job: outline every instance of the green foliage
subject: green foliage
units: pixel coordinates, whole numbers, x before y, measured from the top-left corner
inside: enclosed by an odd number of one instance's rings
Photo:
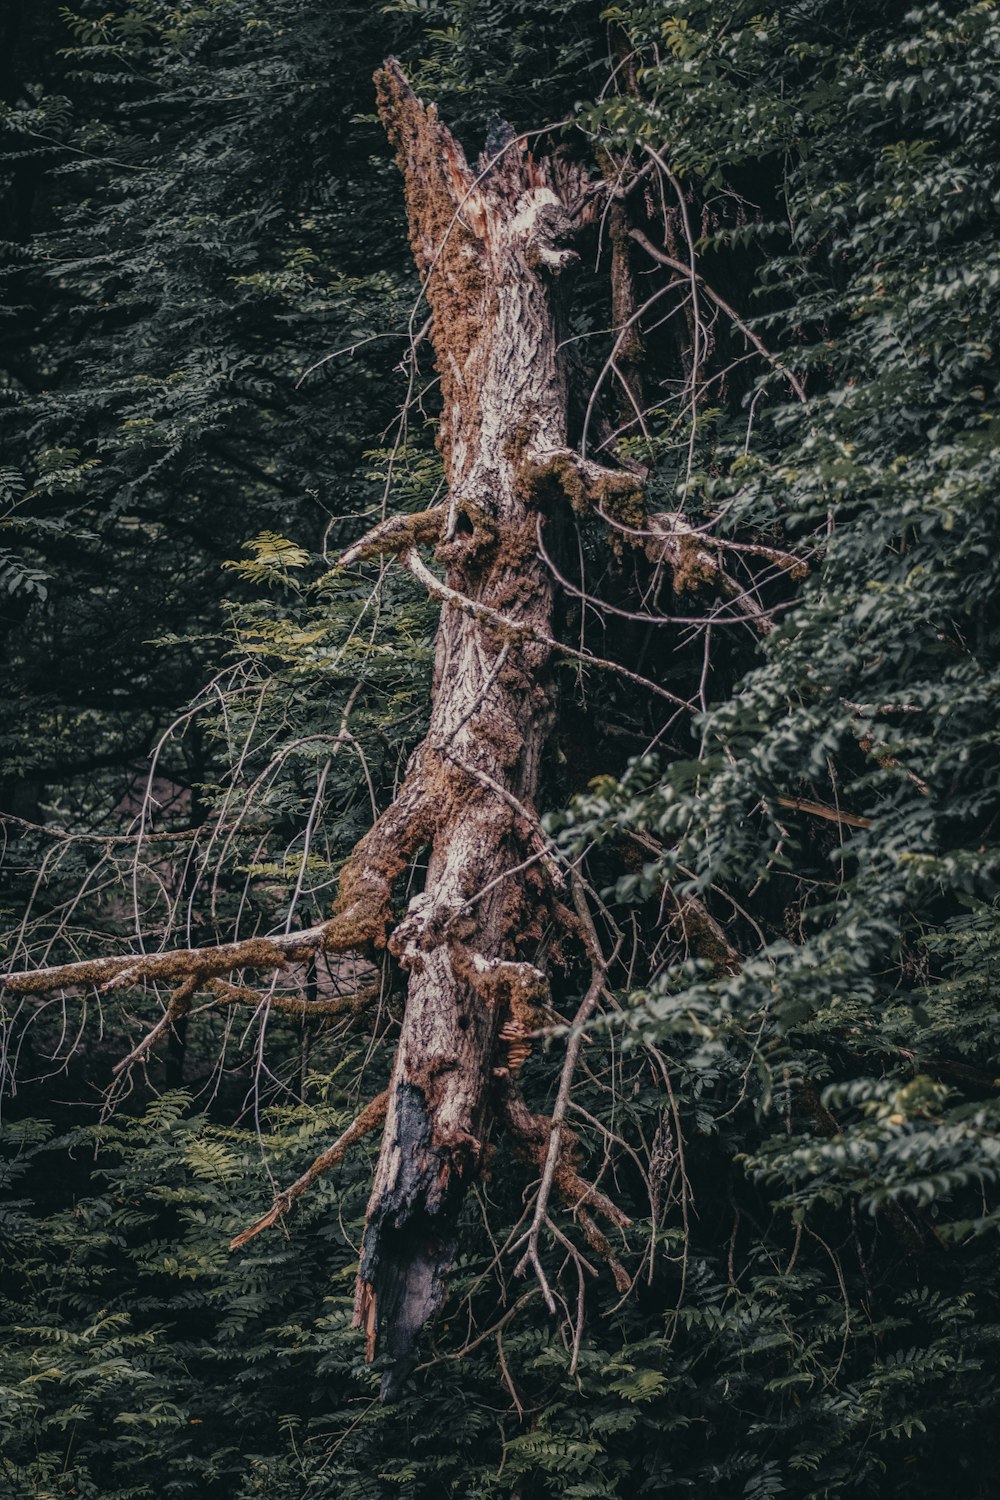
[[[376,340],[366,360],[324,360],[329,352],[405,326],[410,299],[404,249],[382,231],[398,215],[387,161],[373,170],[367,161],[380,131],[350,123],[368,97],[370,74],[394,33],[361,6],[327,15],[290,0],[269,0],[252,19],[237,4],[177,5],[122,2],[109,6],[44,7],[46,22],[35,53],[27,15],[0,142],[11,229],[0,266],[8,310],[0,406],[7,458],[25,477],[14,518],[25,545],[4,566],[7,694],[21,703],[21,796],[30,817],[59,784],[99,802],[105,817],[128,795],[131,764],[205,682],[218,655],[220,566],[248,535],[291,532],[317,548],[333,519],[348,512],[371,431],[390,422],[396,399],[388,376],[399,340]],[[189,737],[173,744],[170,774],[184,788],[207,777],[203,749]],[[340,63],[340,91],[330,101],[325,58]],[[73,754],[52,754],[63,727],[73,735]],[[165,643],[151,662],[149,639]]]
[[[559,630],[695,703],[670,720],[635,681],[562,668],[563,698],[545,780],[552,838],[586,869],[625,938],[610,977],[616,1006],[589,1032],[572,1118],[584,1167],[633,1219],[619,1253],[635,1285],[575,1270],[552,1237],[542,1255],[572,1315],[551,1320],[499,1248],[516,1234],[530,1172],[503,1144],[467,1205],[447,1308],[401,1403],[384,1409],[351,1322],[352,1283],[371,1164],[363,1149],[313,1188],[280,1228],[233,1255],[225,1247],[384,1084],[401,997],[393,966],[313,976],[324,995],[379,982],[375,1030],[351,1017],[303,1023],[276,1007],[194,1015],[183,1058],[158,1053],[108,1119],[82,1113],[107,1087],[131,1014],[76,997],[31,1014],[9,1003],[11,1101],[1,1224],[0,1492],[20,1496],[420,1497],[795,1496],[802,1500],[989,1500],[998,1380],[998,704],[997,388],[998,16],[994,3],[899,6],[810,0],[770,10],[698,0],[613,5],[417,0],[382,7],[103,2],[37,11],[5,76],[1,172],[13,230],[2,251],[6,290],[0,611],[8,640],[5,685],[22,713],[3,728],[3,790],[11,824],[12,958],[126,950],[135,933],[201,941],[324,916],[343,860],[393,792],[425,725],[435,611],[402,569],[344,572],[336,556],[386,509],[417,512],[440,496],[432,370],[406,338],[416,295],[390,156],[373,116],[369,72],[392,49],[472,140],[495,109],[523,129],[578,113],[565,148],[626,181],[658,154],[664,167],[625,195],[636,227],[683,263],[686,213],[705,287],[699,350],[685,304],[659,303],[641,318],[649,410],[616,451],[650,466],[648,503],[745,550],[717,554],[775,627],[763,633],[705,576],[672,593],[665,567],[593,515],[552,546],[571,581],[639,622],[561,596]],[[577,434],[614,449],[615,395],[586,399],[610,353],[604,223],[593,226],[571,313]],[[677,923],[670,900],[695,896],[742,960],[721,965]],[[530,1107],[551,1108],[559,1039],[524,1066]],[[581,975],[554,963],[556,1008],[572,1015]],[[633,246],[633,268],[659,296],[672,276]],[[722,304],[751,327],[768,352],[753,352]],[[408,379],[424,394],[392,427]],[[773,562],[777,552],[808,564],[804,580]],[[586,1314],[578,1350],[571,1343],[578,1294]],[[163,739],[146,794],[146,753]]]
[[[700,718],[694,755],[638,761],[620,783],[604,780],[555,823],[568,850],[639,835],[650,853],[640,871],[620,874],[607,894],[641,912],[666,882],[705,898],[748,956],[738,975],[720,977],[680,953],[631,994],[625,1034],[666,1047],[702,1104],[702,1128],[727,1136],[726,1119],[742,1119],[742,1166],[777,1215],[828,1242],[854,1237],[853,1268],[839,1270],[846,1317],[868,1317],[879,1349],[882,1303],[894,1278],[892,1240],[913,1259],[914,1303],[928,1317],[924,1350],[876,1357],[881,1381],[950,1367],[929,1309],[960,1284],[963,1306],[989,1326],[996,1317],[990,1232],[996,1221],[998,1048],[991,976],[996,940],[996,703],[999,650],[995,530],[997,266],[996,11],[992,4],[911,9],[798,6],[768,17],[741,5],[720,32],[711,5],[615,11],[641,48],[665,38],[665,51],[644,68],[641,95],[595,108],[592,127],[641,146],[670,121],[669,162],[685,180],[755,195],[764,210],[731,232],[723,226],[701,243],[717,277],[750,255],[761,336],[808,377],[808,404],[791,406],[773,374],[757,387],[775,409],[751,445],[702,433],[686,494],[736,536],[781,529],[783,543],[810,560],[810,576],[750,670]],[[826,1458],[780,1469],[785,1492],[835,1493]],[[918,1437],[929,1428],[920,1398],[878,1430]],[[908,1495],[942,1482],[911,1474]],[[984,1357],[984,1389],[994,1378],[995,1356]],[[849,1493],[867,1493],[856,1472]]]

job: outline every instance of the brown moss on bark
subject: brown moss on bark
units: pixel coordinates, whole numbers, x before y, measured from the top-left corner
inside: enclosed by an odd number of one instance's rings
[[[414,256],[425,282],[445,409],[438,436],[451,493],[447,507],[385,521],[343,555],[348,564],[393,552],[430,593],[445,600],[437,635],[428,736],[411,758],[400,793],[354,849],[342,871],[333,916],[307,933],[167,954],[107,960],[12,979],[20,994],[91,982],[113,987],[163,978],[179,983],[174,1006],[132,1055],[138,1058],[198,984],[210,984],[218,1000],[255,1004],[254,991],[221,980],[238,969],[278,970],[321,951],[366,953],[387,947],[406,976],[407,997],[385,1110],[385,1125],[367,1213],[357,1292],[357,1317],[370,1349],[388,1360],[383,1392],[394,1395],[415,1357],[416,1341],[444,1295],[459,1207],[498,1114],[493,1067],[505,1044],[520,1056],[547,993],[545,975],[532,962],[563,888],[535,812],[543,748],[552,722],[552,580],[535,547],[541,508],[553,491],[613,504],[635,489],[632,477],[567,462],[566,383],[553,304],[553,279],[573,255],[564,242],[573,225],[562,194],[574,175],[565,163],[524,153],[512,135],[500,161],[472,173],[457,142],[412,92],[398,65],[390,61],[377,77],[379,107],[402,168]],[[577,1210],[588,1207],[621,1228],[625,1217],[578,1173],[569,1144],[556,1165],[556,1188]],[[379,1102],[273,1206],[252,1232],[274,1221],[316,1172],[381,1117]],[[537,1163],[548,1125],[512,1097],[504,1114]],[[397,888],[420,850],[426,853],[425,881],[398,919]],[[435,544],[447,570],[445,583],[424,564],[417,548]],[[284,1007],[305,1015],[294,995]]]
[[[579,1142],[576,1134],[563,1125],[561,1133],[561,1148],[553,1179],[558,1194],[565,1206],[576,1213],[582,1208],[594,1211],[619,1230],[627,1229],[632,1221],[609,1197],[584,1179],[579,1170]],[[514,1079],[507,1068],[497,1068],[494,1076],[502,1110],[517,1152],[524,1160],[541,1169],[545,1164],[552,1127],[549,1117],[532,1113],[526,1106]],[[603,1244],[608,1245],[606,1238],[602,1236]]]
[[[444,416],[437,440],[452,484],[458,477],[452,470],[455,410],[465,407],[471,424],[477,419],[477,392],[462,376],[478,341],[480,328],[475,316],[484,304],[496,300],[483,265],[481,242],[483,211],[481,197],[461,151],[450,131],[439,123],[435,106],[424,107],[415,97],[399,65],[391,58],[375,76],[377,105],[404,180],[411,249],[422,277],[426,279],[426,294],[434,319],[433,337],[444,405]]]
[[[676,559],[672,564],[672,580],[675,596],[695,595],[705,588],[715,586],[719,579],[719,565],[706,551],[699,537],[682,533],[677,540]]]
[[[544,454],[566,450],[566,388],[552,303],[552,278],[573,254],[562,244],[571,222],[558,190],[564,174],[549,159],[533,159],[510,137],[501,159],[471,172],[457,143],[390,62],[378,79],[380,109],[402,169],[413,250],[426,284],[444,411],[438,436],[451,493],[436,556],[448,568],[444,585],[425,568],[413,547],[401,553],[404,564],[446,603],[438,633],[429,738],[411,763],[400,802],[412,792],[424,823],[418,837],[428,848],[426,881],[388,943],[408,978],[407,1004],[393,1075],[385,1133],[367,1214],[356,1313],[371,1348],[388,1357],[383,1393],[393,1395],[411,1362],[416,1338],[442,1297],[458,1207],[469,1176],[477,1171],[493,1114],[492,1067],[502,1025],[526,1030],[531,1006],[545,991],[544,974],[519,960],[536,938],[517,873],[539,840],[534,805],[543,743],[554,713],[550,681],[552,584],[536,545],[539,499],[529,475]],[[385,941],[393,860],[380,836],[345,873],[337,922],[353,911]],[[405,859],[414,853],[413,833],[396,827]],[[376,852],[382,873],[365,871]]]
[[[553,491],[566,499],[575,511],[584,514],[596,508],[613,514],[622,505],[642,504],[642,489],[634,474],[626,470],[607,469],[583,459],[568,449],[545,456],[541,461],[525,463],[524,482],[535,501],[543,504],[547,494]]]
[[[396,882],[409,867],[411,859],[432,836],[440,810],[432,808],[431,799],[435,792],[439,797],[443,788],[422,782],[415,776],[396,801],[357,844],[340,875],[333,919],[327,925],[324,947],[329,952],[363,952],[370,947],[384,948],[393,915],[392,902]]]
[[[382,555],[398,554],[413,546],[433,544],[438,540],[445,520],[444,514],[439,506],[427,510],[390,517],[375,527],[364,537],[345,552],[341,560],[341,566],[347,566]]]

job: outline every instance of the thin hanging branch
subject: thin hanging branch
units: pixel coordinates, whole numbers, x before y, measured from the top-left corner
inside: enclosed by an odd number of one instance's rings
[[[679,274],[692,277],[710,299],[732,322],[763,357],[785,377],[800,402],[805,403],[808,398],[804,387],[798,377],[770,350],[730,304],[718,294],[692,266],[688,266],[655,245],[639,228],[634,227],[628,231],[630,236],[658,262]]]
[[[341,1164],[352,1146],[383,1124],[388,1106],[388,1090],[374,1098],[333,1143],[317,1156],[307,1170],[287,1188],[277,1194],[270,1209],[251,1225],[234,1237],[230,1243],[230,1250],[236,1250],[273,1225],[288,1212],[296,1199],[304,1194],[322,1174]]]
[[[542,1173],[531,1223],[524,1237],[513,1247],[516,1251],[524,1243],[525,1248],[515,1272],[522,1276],[528,1268],[533,1269],[550,1312],[555,1314],[556,1304],[541,1261],[539,1236],[547,1223],[553,1187],[559,1177],[564,1195],[569,1196],[575,1186],[579,1188],[579,1206],[586,1202],[596,1207],[621,1228],[627,1227],[630,1220],[607,1199],[572,1173],[575,1182],[567,1180],[567,1173],[572,1171],[565,1161],[565,1121],[586,1024],[595,1011],[605,987],[608,963],[602,954],[594,922],[578,879],[571,881],[574,906],[583,932],[591,966],[590,982],[572,1022],[556,1098],[551,1117]]]

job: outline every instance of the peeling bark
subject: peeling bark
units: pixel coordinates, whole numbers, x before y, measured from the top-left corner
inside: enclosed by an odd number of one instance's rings
[[[414,95],[397,64],[390,62],[377,76],[380,109],[403,172],[413,253],[425,282],[443,399],[439,439],[450,495],[436,526],[422,515],[414,535],[392,523],[350,551],[348,561],[373,550],[404,550],[436,535],[448,586],[474,608],[444,608],[437,638],[429,735],[411,762],[402,798],[416,803],[430,853],[424,890],[413,899],[388,945],[408,974],[407,1002],[389,1093],[388,1116],[368,1209],[358,1285],[356,1323],[367,1331],[369,1354],[386,1358],[383,1395],[391,1398],[413,1363],[418,1335],[440,1304],[453,1253],[456,1216],[465,1187],[477,1171],[491,1120],[491,1070],[501,1030],[516,1013],[515,1000],[544,993],[544,976],[524,960],[530,943],[527,909],[539,906],[538,871],[528,902],[521,881],[496,879],[524,862],[536,843],[534,806],[541,754],[554,712],[549,680],[552,584],[535,551],[536,515],[547,484],[538,478],[552,454],[566,449],[566,388],[553,305],[553,278],[571,259],[566,169],[552,159],[535,160],[509,135],[492,142],[494,158],[471,170],[456,139]],[[517,622],[518,632],[504,632],[498,617]]]

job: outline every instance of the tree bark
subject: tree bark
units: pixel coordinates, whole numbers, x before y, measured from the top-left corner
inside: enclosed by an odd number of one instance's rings
[[[505,126],[493,131],[475,173],[451,133],[414,94],[391,59],[376,77],[380,110],[403,172],[412,248],[428,300],[443,406],[438,437],[449,490],[446,504],[421,514],[391,517],[346,551],[342,564],[392,552],[444,603],[437,637],[428,735],[413,755],[397,798],[356,846],[342,872],[332,918],[308,930],[197,949],[111,956],[1,975],[14,994],[43,995],[68,986],[94,985],[108,992],[169,979],[177,985],[165,1015],[115,1069],[125,1072],[186,1012],[197,989],[207,989],[222,1003],[265,1000],[224,977],[240,970],[273,971],[312,961],[319,952],[360,953],[388,946],[408,976],[404,1019],[384,1108],[386,1122],[368,1209],[357,1285],[356,1324],[366,1330],[368,1355],[384,1357],[383,1397],[392,1397],[412,1365],[419,1333],[442,1301],[462,1195],[480,1166],[495,1107],[524,1125],[512,1080],[548,984],[532,960],[553,916],[572,928],[576,921],[558,899],[561,879],[538,827],[535,805],[543,747],[553,718],[552,655],[552,583],[537,546],[542,506],[551,501],[583,505],[635,491],[635,478],[575,457],[567,446],[567,390],[557,331],[555,277],[573,259],[571,197],[582,201],[580,174],[556,156],[536,160]],[[353,1126],[234,1246],[271,1224],[357,1134]],[[421,848],[429,853],[425,883],[394,930],[394,889]],[[417,549],[434,544],[444,581],[429,569]],[[376,1123],[374,1102],[355,1125],[362,1135]],[[318,1010],[305,998],[267,1003]],[[537,1120],[529,1131],[532,1156],[540,1151]],[[612,664],[575,652],[605,669]],[[567,1191],[579,1202],[575,1176]]]
[[[405,1013],[390,1086],[387,1119],[368,1209],[357,1291],[356,1324],[366,1329],[369,1355],[384,1355],[383,1397],[392,1397],[412,1365],[418,1334],[441,1303],[461,1196],[479,1166],[491,1118],[492,1072],[500,1029],[545,990],[545,976],[527,960],[546,901],[541,860],[525,874],[503,878],[539,849],[534,806],[543,747],[554,714],[548,646],[537,637],[551,635],[552,584],[536,553],[536,515],[566,446],[566,381],[559,353],[552,278],[576,255],[570,250],[569,171],[552,158],[535,160],[508,131],[495,132],[474,174],[455,138],[415,96],[393,60],[377,76],[380,110],[403,172],[412,249],[427,290],[443,407],[438,440],[449,484],[447,505],[420,518],[401,518],[346,553],[346,561],[378,551],[403,551],[435,534],[448,585],[473,607],[444,607],[437,637],[429,734],[412,759],[402,797],[430,850],[425,884],[388,943],[409,977]],[[498,615],[525,628],[505,632]]]

